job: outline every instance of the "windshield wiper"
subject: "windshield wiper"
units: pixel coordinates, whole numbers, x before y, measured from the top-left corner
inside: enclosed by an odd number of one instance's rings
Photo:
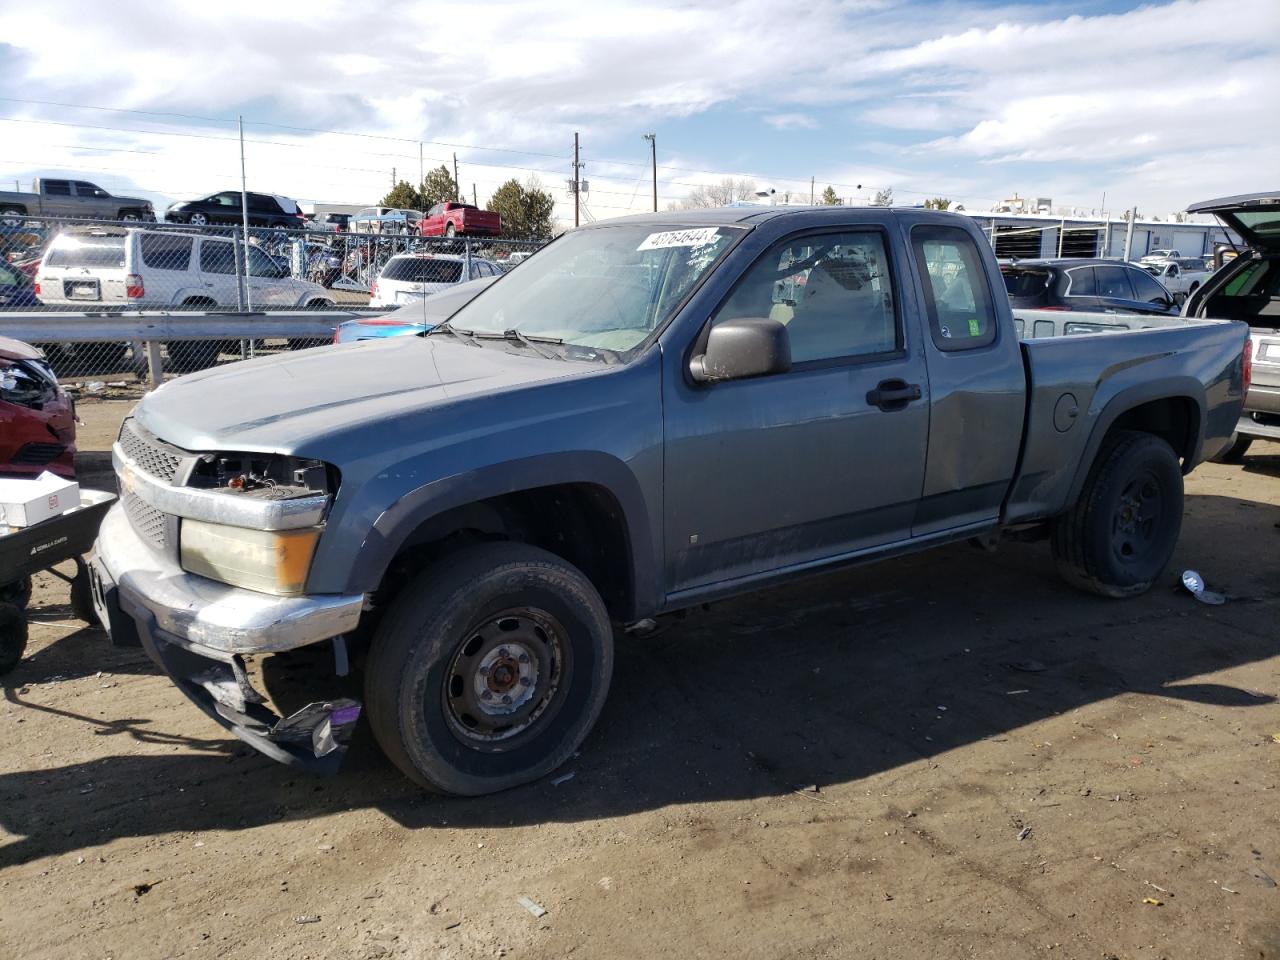
[[[563,356],[537,348],[537,344],[541,343],[558,344],[563,344],[563,339],[536,335],[531,337],[514,328],[503,331],[502,338],[509,342],[516,342],[533,350],[541,356],[547,359],[564,360]]]
[[[473,346],[481,346],[473,331],[453,327],[448,321],[443,321],[425,332],[424,336],[431,336],[438,333],[448,334],[463,340]]]

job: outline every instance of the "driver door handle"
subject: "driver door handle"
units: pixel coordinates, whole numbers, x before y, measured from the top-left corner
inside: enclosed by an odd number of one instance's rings
[[[889,412],[904,409],[909,403],[922,399],[922,390],[920,384],[909,384],[903,380],[896,378],[882,381],[866,395],[867,403],[884,411]]]

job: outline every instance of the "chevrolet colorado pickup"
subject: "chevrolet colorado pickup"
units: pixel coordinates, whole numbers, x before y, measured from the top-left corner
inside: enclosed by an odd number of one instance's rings
[[[32,183],[32,192],[0,191],[0,225],[20,226],[26,217],[80,217],[126,221],[154,221],[155,217],[153,205],[145,199],[128,197],[116,197],[91,182],[38,178]]]
[[[476,796],[531,781],[557,769],[581,743],[603,706],[613,669],[614,628],[822,570],[1008,531],[1045,535],[1069,584],[1110,598],[1140,594],[1163,574],[1180,531],[1184,474],[1228,443],[1246,390],[1244,323],[1011,309],[988,243],[964,216],[914,209],[735,209],[645,215],[570,231],[423,336],[327,347],[184,376],[149,394],[125,422],[113,452],[123,500],[103,522],[92,563],[99,612],[117,642],[140,641],[157,664],[211,717],[266,754],[316,769],[333,768],[362,708],[382,749],[412,780],[435,792]],[[335,674],[360,673],[364,698],[316,699],[288,717],[268,707],[243,658],[331,644]]]

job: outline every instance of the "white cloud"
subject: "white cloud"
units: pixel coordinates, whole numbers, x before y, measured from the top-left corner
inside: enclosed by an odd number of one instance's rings
[[[818,123],[814,118],[806,114],[792,112],[790,113],[768,114],[763,117],[764,121],[769,125],[779,130],[800,129],[817,129]]]
[[[172,1],[158,14],[155,4],[124,0],[107,11],[98,0],[47,0],[0,9],[0,92],[12,97],[255,120],[403,138],[382,140],[249,125],[248,156],[252,185],[305,198],[369,203],[384,191],[392,175],[416,177],[420,139],[428,167],[459,157],[464,187],[475,181],[481,199],[503,180],[535,170],[563,199],[573,132],[581,131],[593,191],[587,203],[602,217],[648,206],[647,149],[638,134],[659,130],[660,195],[679,196],[693,183],[752,170],[782,189],[807,190],[807,168],[851,197],[854,185],[893,186],[900,203],[941,192],[974,207],[1018,189],[1072,203],[1107,192],[1119,203],[1169,211],[1206,195],[1247,191],[1280,154],[1280,133],[1269,119],[1279,74],[1280,3],[1275,0],[1173,0],[1112,15],[1063,16],[1058,7],[811,0],[801,17],[780,1],[611,0],[587,6],[562,0],[500,0],[483,3],[350,0]],[[171,198],[236,185],[240,168],[233,124],[0,102],[0,114],[127,130],[0,123],[0,180],[60,168]],[[704,118],[715,127],[699,154],[676,157],[662,126],[680,117],[686,131]],[[806,140],[839,161],[811,159],[761,135],[760,119],[776,130],[815,130]],[[451,144],[480,144],[512,151],[454,148]]]

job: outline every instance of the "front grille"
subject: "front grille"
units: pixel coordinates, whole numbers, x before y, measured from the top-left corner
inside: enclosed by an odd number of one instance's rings
[[[60,444],[31,442],[22,446],[12,458],[12,464],[35,466],[46,465],[65,453],[66,447]]]
[[[165,515],[128,490],[122,492],[122,501],[127,516],[134,530],[145,540],[158,549],[163,549],[166,544],[166,520]]]
[[[122,426],[119,441],[124,454],[144,472],[166,482],[172,482],[177,473],[182,461],[182,456],[175,450],[166,447],[146,436],[134,426],[132,420],[125,420]]]

